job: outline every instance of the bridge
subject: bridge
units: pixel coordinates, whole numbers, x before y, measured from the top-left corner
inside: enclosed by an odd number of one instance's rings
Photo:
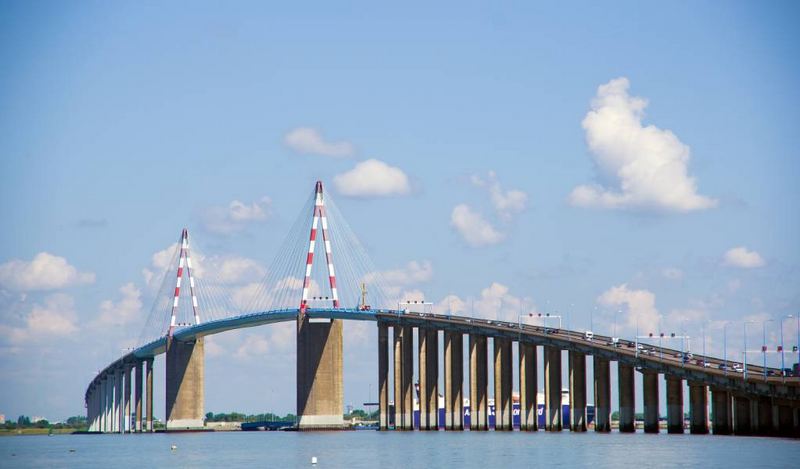
[[[512,431],[512,394],[516,383],[519,395],[520,431],[538,431],[538,368],[543,366],[545,431],[584,431],[591,427],[587,419],[587,385],[594,386],[594,431],[611,432],[611,362],[617,362],[619,432],[635,432],[636,380],[641,378],[645,433],[659,433],[659,379],[666,379],[667,432],[684,434],[684,383],[688,384],[691,434],[800,436],[800,377],[787,375],[784,370],[730,362],[725,358],[688,354],[682,350],[562,328],[530,323],[523,314],[516,323],[393,307],[360,244],[317,182],[310,198],[257,291],[244,307],[233,306],[228,292],[215,287],[217,298],[203,293],[204,280],[194,276],[187,229],[183,230],[174,255],[175,287],[164,288],[171,279],[165,274],[161,291],[168,293],[169,301],[156,301],[146,327],[158,332],[99,371],[87,388],[84,399],[91,433],[153,432],[153,403],[154,357],[165,353],[165,411],[167,431],[204,429],[204,337],[223,332],[284,322],[295,322],[297,334],[297,426],[298,430],[343,429],[343,321],[370,321],[376,323],[380,430],[465,430],[464,402],[466,381],[470,403],[470,431],[489,431],[490,390],[494,397],[495,431]],[[564,422],[562,386],[569,388],[569,418]],[[419,423],[414,425],[414,384],[418,383]],[[344,269],[334,271],[333,251],[349,254],[339,259]],[[317,250],[325,254],[324,269],[314,269]],[[190,300],[181,301],[183,279],[188,278]],[[439,422],[439,396],[444,395],[444,422]],[[562,384],[563,357],[567,357],[568,380]],[[592,365],[593,383],[587,383],[587,359]],[[382,306],[367,304],[367,289]],[[338,285],[361,285],[360,292],[355,288],[340,291]],[[493,373],[493,390],[488,389],[490,369]],[[321,284],[327,284],[329,293],[323,297]],[[417,375],[413,372],[416,349]],[[442,374],[444,389],[438,389]]]

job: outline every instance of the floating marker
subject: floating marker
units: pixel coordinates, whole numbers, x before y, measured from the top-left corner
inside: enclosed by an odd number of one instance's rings
[[[170,449],[173,451],[175,451],[177,448],[177,446],[173,444]]]
[[[314,465],[318,464],[317,463],[317,458],[316,456],[312,456],[311,460],[311,464]]]

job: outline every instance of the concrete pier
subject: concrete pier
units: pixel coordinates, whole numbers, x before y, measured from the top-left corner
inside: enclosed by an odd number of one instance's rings
[[[486,336],[471,334],[469,338],[470,370],[470,408],[471,412],[470,427],[470,431],[484,431],[488,430],[488,385],[487,342]]]
[[[444,381],[445,389],[445,426],[446,430],[463,430],[463,396],[462,392],[463,382],[463,337],[461,332],[455,331],[445,331],[445,377]]]
[[[757,398],[753,399],[754,403],[758,407],[757,414],[757,427],[755,430],[756,434],[763,436],[771,436],[776,432],[773,423],[773,410],[772,399],[769,397],[762,396]]]
[[[168,339],[166,355],[166,390],[165,399],[166,409],[165,413],[167,430],[177,430],[196,429],[204,427],[204,344],[203,338],[198,338],[192,341],[185,342],[173,339]],[[298,378],[298,395],[300,392],[300,382]]]
[[[669,375],[666,378],[667,417],[667,431],[671,434],[680,434],[684,433],[684,417],[683,394],[683,383],[681,378]]]
[[[708,388],[703,383],[697,382],[689,382],[690,416],[690,434],[705,434],[709,433],[708,420]]]
[[[726,390],[719,388],[711,388],[712,398],[712,405],[711,416],[713,420],[712,425],[712,431],[714,435],[727,435],[731,434],[733,429],[732,422],[732,409],[731,394]]]
[[[797,430],[793,428],[794,426],[793,412],[791,406],[782,404],[777,406],[778,420],[778,435],[782,437],[793,437]]]
[[[562,419],[561,404],[562,398],[561,387],[561,349],[551,346],[544,346],[544,353],[545,406],[545,431],[562,431]]]
[[[585,354],[578,352],[570,351],[568,356],[569,376],[570,419],[569,426],[571,431],[578,432],[586,432],[586,406],[587,402],[586,391],[586,358]]]
[[[403,427],[403,409],[404,405],[402,381],[402,369],[403,371],[402,360],[403,355],[402,346],[402,327],[395,325],[393,328],[393,384],[394,420],[394,428],[401,431]]]
[[[389,425],[389,407],[388,403],[389,389],[389,355],[388,324],[379,321],[377,325],[378,331],[378,390],[379,412],[379,430],[387,430]]]
[[[401,331],[402,339],[402,381],[403,403],[403,430],[414,430],[413,416],[414,404],[414,382],[413,343],[413,327],[409,326],[403,326]]]
[[[419,430],[423,431],[428,430],[429,424],[429,412],[428,408],[429,400],[429,385],[428,380],[429,374],[427,370],[428,366],[427,341],[427,336],[426,329],[421,327],[417,329],[418,361],[418,389],[419,411]]]
[[[425,329],[426,342],[425,340],[427,362],[426,366],[427,408],[427,430],[438,431],[439,425],[438,399],[439,393],[439,331],[436,329]]]
[[[737,435],[751,435],[752,433],[751,405],[750,400],[746,397],[736,395],[733,400],[733,407],[734,411],[733,420],[733,432]]]
[[[123,433],[132,431],[131,424],[131,411],[132,383],[132,364],[126,364],[124,370],[124,416],[123,425],[121,429]]]
[[[519,342],[518,356],[519,362],[520,410],[520,431],[537,431],[538,427],[537,416],[537,394],[538,390],[537,361],[536,345],[529,343]]]
[[[123,372],[122,368],[118,368],[115,370],[114,381],[114,404],[113,427],[112,431],[117,433],[122,432],[122,425],[124,417],[124,408],[122,396],[123,392]]]
[[[334,429],[343,428],[343,340],[342,331],[343,325],[341,320],[326,320],[322,322],[311,322],[306,314],[300,314],[297,320],[297,361],[296,365],[297,387],[297,405],[298,429]]]
[[[611,428],[610,417],[611,410],[610,406],[611,402],[610,369],[610,365],[608,360],[594,355],[593,360],[594,388],[595,404],[595,432],[610,432]]]
[[[619,422],[619,431],[622,433],[630,433],[635,432],[635,393],[634,370],[634,366],[618,362]]]
[[[658,383],[658,373],[654,372],[646,371],[642,373],[643,379],[644,424],[644,429],[645,433],[659,433],[659,406]]]
[[[113,417],[114,413],[113,411],[114,381],[113,375],[107,374],[104,379],[104,409],[103,428],[103,432],[113,432]]]
[[[134,380],[134,405],[135,419],[134,432],[142,432],[142,396],[143,362],[139,360],[135,363]]]
[[[154,430],[153,424],[154,416],[153,381],[153,367],[154,361],[152,357],[145,360],[146,370],[146,413],[147,417],[146,424],[146,432],[153,432]]]
[[[511,340],[504,338],[494,338],[494,388],[495,416],[495,431],[513,431],[512,418],[512,353]]]

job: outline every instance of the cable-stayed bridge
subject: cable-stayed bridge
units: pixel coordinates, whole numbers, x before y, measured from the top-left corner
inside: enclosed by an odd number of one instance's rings
[[[465,430],[465,386],[470,399],[469,430],[489,430],[490,393],[494,401],[494,430],[512,430],[513,388],[519,388],[519,430],[538,431],[538,367],[544,368],[544,430],[611,431],[611,361],[618,362],[619,432],[635,432],[636,378],[641,375],[645,432],[659,432],[659,379],[666,379],[667,428],[670,433],[684,433],[684,383],[688,383],[691,433],[800,435],[800,379],[779,370],[708,356],[618,338],[530,323],[522,314],[515,323],[403,309],[389,291],[355,235],[319,182],[261,281],[244,288],[231,286],[224,278],[229,267],[211,257],[200,258],[191,250],[188,231],[184,229],[174,249],[165,274],[137,347],[106,366],[89,384],[84,398],[91,432],[153,432],[153,357],[165,353],[165,413],[167,430],[191,430],[204,428],[204,337],[226,331],[292,321],[297,325],[297,429],[343,429],[343,320],[373,321],[377,324],[380,430]],[[594,413],[589,422],[586,386],[594,386]],[[562,407],[562,385],[570,390],[568,419]],[[562,356],[567,355],[568,381],[562,384]],[[591,356],[593,383],[587,383],[587,356]],[[415,387],[419,403],[418,424],[413,417]],[[444,395],[444,419],[439,413],[439,396]],[[489,370],[493,372],[494,389],[489,389]],[[419,361],[415,377],[414,351]],[[445,389],[438,389],[442,374]]]

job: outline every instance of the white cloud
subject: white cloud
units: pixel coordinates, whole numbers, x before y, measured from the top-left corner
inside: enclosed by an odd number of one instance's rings
[[[655,296],[652,292],[642,289],[638,290],[628,288],[627,284],[622,284],[611,288],[602,294],[597,299],[598,303],[609,306],[625,306],[627,315],[626,322],[627,326],[632,330],[636,328],[638,320],[638,328],[641,333],[658,332],[660,315],[655,306]]]
[[[337,191],[343,195],[351,197],[382,197],[408,194],[411,190],[408,176],[399,168],[391,166],[381,161],[374,159],[370,159],[359,163],[352,169],[344,173],[335,176],[333,181]]]
[[[469,245],[475,247],[496,244],[500,242],[504,239],[504,235],[498,231],[479,213],[475,212],[466,204],[458,204],[453,210],[451,217],[451,224],[461,235]]]
[[[120,301],[105,300],[100,305],[100,312],[96,324],[101,327],[110,326],[121,326],[137,320],[143,320],[141,294],[140,290],[131,282],[129,282],[118,289],[121,295]]]
[[[15,259],[0,265],[0,287],[19,291],[50,290],[92,283],[95,281],[95,273],[80,272],[73,266],[69,264],[65,258],[44,252],[40,252],[30,261],[19,260]]]
[[[482,290],[479,297],[473,300],[466,300],[454,295],[448,295],[433,306],[433,311],[442,314],[449,312],[455,314],[469,314],[475,317],[517,322],[519,315],[534,314],[538,311],[532,299],[518,297],[511,294],[507,286],[497,282],[494,282]]]
[[[322,155],[332,157],[349,157],[354,155],[355,151],[353,144],[347,141],[329,142],[324,139],[320,132],[315,129],[306,127],[300,127],[292,130],[285,135],[284,142],[287,146],[297,153]]]
[[[260,281],[264,276],[267,270],[258,262],[250,258],[235,256],[230,257],[216,257],[211,259],[218,281],[227,284],[235,284],[250,281]]]
[[[79,330],[77,323],[77,315],[74,308],[74,301],[71,296],[61,293],[56,293],[45,298],[44,305],[34,304],[31,310],[24,319],[24,327],[0,325],[0,335],[13,344],[72,335]]]
[[[746,247],[740,246],[728,250],[724,255],[723,262],[725,265],[742,268],[755,268],[764,266],[766,263],[762,256],[757,252],[748,250]]]
[[[680,269],[672,267],[662,269],[662,276],[669,280],[682,280],[684,275],[683,271]]]
[[[402,268],[370,273],[366,274],[361,281],[369,285],[380,279],[384,283],[385,293],[392,296],[397,296],[404,287],[429,281],[433,275],[433,268],[431,262],[426,260],[421,262],[415,260],[409,262]]]
[[[485,187],[489,192],[492,204],[498,215],[501,219],[507,221],[511,219],[513,215],[522,212],[527,206],[528,197],[526,193],[520,190],[515,189],[504,191],[498,180],[494,171],[489,171],[486,179],[474,174],[471,178],[472,183],[479,187]]]
[[[569,198],[571,203],[576,206],[616,209],[630,209],[684,212],[711,208],[717,206],[717,201],[698,194],[695,180],[687,174],[690,157],[690,148],[679,140],[675,134],[652,125],[643,126],[642,121],[647,103],[645,99],[628,95],[629,82],[627,78],[617,78],[599,87],[589,111],[582,122],[589,149],[593,156],[600,180],[606,181],[609,185],[581,185],[574,188]]]
[[[262,198],[249,204],[238,200],[231,201],[227,207],[212,207],[207,210],[203,216],[203,222],[204,226],[209,232],[226,235],[242,231],[250,223],[263,221],[269,218],[271,212],[272,200],[268,197],[262,197]]]

